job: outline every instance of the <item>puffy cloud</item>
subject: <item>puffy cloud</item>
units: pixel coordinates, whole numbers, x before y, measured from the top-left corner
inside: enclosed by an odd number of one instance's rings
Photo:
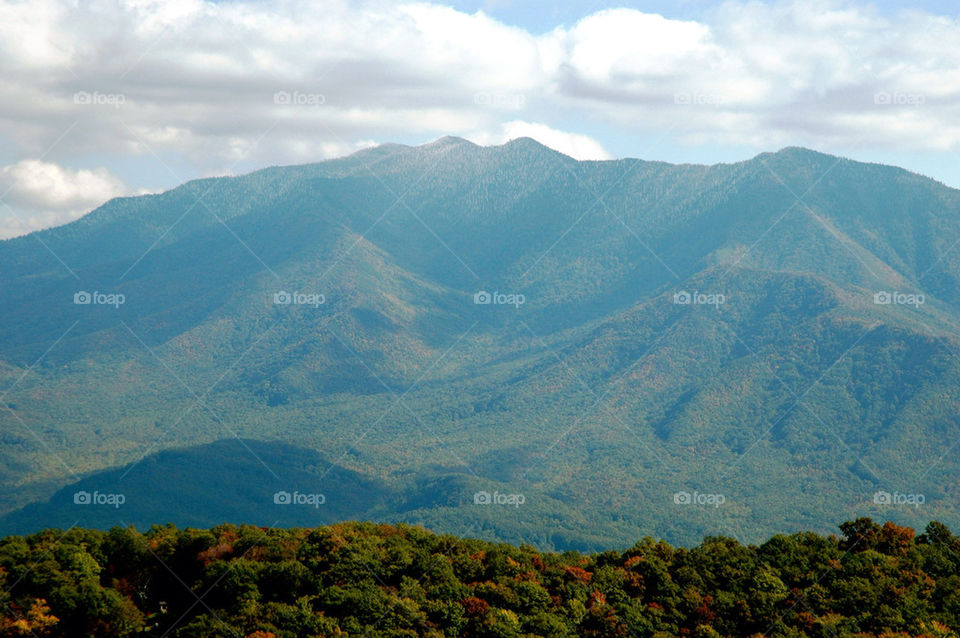
[[[128,193],[126,185],[104,168],[74,170],[40,160],[28,159],[0,168],[0,200],[5,204],[0,215],[6,218],[0,228],[0,238],[11,237],[38,229],[71,221],[107,200]]]
[[[624,80],[664,78],[689,72],[690,66],[710,61],[721,52],[712,42],[709,27],[695,22],[671,20],[655,14],[647,14],[631,9],[615,9],[602,11],[582,19],[569,31],[559,29],[550,37],[562,40],[565,55],[561,61],[583,78],[602,83],[619,82]]]

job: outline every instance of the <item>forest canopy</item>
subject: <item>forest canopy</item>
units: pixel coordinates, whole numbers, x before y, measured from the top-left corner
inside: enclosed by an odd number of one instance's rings
[[[228,525],[205,529],[179,529],[171,525],[155,526],[143,534],[132,528],[51,530],[0,539],[0,586],[5,593],[0,610],[0,636],[239,636],[249,638],[317,636],[693,636],[828,636],[953,637],[960,626],[960,541],[941,523],[931,522],[919,536],[910,528],[863,518],[840,525],[840,534],[825,536],[807,532],[774,536],[760,545],[744,545],[728,537],[708,537],[692,549],[646,538],[624,551],[545,553],[533,548],[439,535],[418,527],[367,523],[344,523],[313,529],[281,529]]]

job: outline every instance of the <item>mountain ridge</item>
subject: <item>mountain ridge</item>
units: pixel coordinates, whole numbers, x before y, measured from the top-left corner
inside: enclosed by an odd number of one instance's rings
[[[678,165],[638,160],[579,162],[530,140],[484,148],[454,137],[430,147],[375,147],[336,160],[192,182],[158,195],[112,201],[93,214],[41,236],[56,258],[34,239],[0,243],[0,292],[9,302],[0,320],[0,418],[8,426],[0,443],[0,515],[44,501],[79,477],[126,466],[149,450],[208,445],[235,437],[304,447],[422,507],[380,512],[454,532],[516,539],[524,526],[544,530],[541,542],[549,544],[558,525],[568,546],[596,548],[648,533],[681,542],[724,529],[752,539],[776,529],[827,526],[838,506],[877,516],[871,493],[883,487],[922,490],[930,497],[924,510],[889,512],[908,525],[929,513],[951,523],[957,515],[949,480],[960,468],[952,458],[931,465],[960,426],[960,255],[950,247],[960,240],[960,192],[917,176],[793,147],[734,164]],[[442,494],[430,501],[423,485],[464,491],[467,479],[477,488],[523,491],[529,506],[505,518]],[[717,513],[675,507],[672,494],[711,486],[731,497]],[[72,303],[78,291],[124,294],[117,307]],[[276,303],[294,294],[314,295],[315,305]],[[583,530],[568,530],[572,510],[584,511]],[[816,505],[804,500],[811,489],[825,495]]]
[[[187,191],[200,184],[214,183],[220,180],[240,180],[285,169],[302,169],[324,167],[350,160],[356,160],[369,154],[378,155],[377,162],[389,159],[399,153],[407,153],[422,149],[447,149],[466,146],[472,150],[499,149],[518,147],[557,154],[579,163],[602,164],[624,162],[639,162],[676,168],[686,167],[703,168],[728,167],[755,163],[759,160],[793,155],[814,156],[836,161],[897,171],[909,176],[921,178],[953,191],[957,189],[931,177],[899,167],[875,162],[865,162],[842,156],[835,155],[800,146],[786,146],[776,151],[758,153],[752,157],[741,160],[708,164],[696,163],[674,163],[658,160],[645,160],[641,158],[625,157],[600,160],[577,160],[528,136],[522,136],[497,145],[482,146],[461,137],[449,135],[420,145],[410,145],[388,142],[361,149],[346,155],[313,162],[294,164],[271,165],[238,175],[229,175],[191,179],[178,186],[159,192],[114,197],[77,219],[58,226],[37,230],[22,236],[2,239],[0,243],[18,241],[35,233],[42,233],[74,225],[106,207],[119,203],[139,202],[181,190]],[[396,149],[397,153],[383,154]]]

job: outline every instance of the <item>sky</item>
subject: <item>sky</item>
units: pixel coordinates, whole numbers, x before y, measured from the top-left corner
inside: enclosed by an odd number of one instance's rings
[[[894,164],[960,188],[960,4],[953,0],[851,2],[838,0],[730,1],[687,0],[569,1],[457,0],[453,3],[314,0],[203,1],[199,0],[0,0],[0,239],[68,222],[114,197],[162,191],[194,178],[245,173],[266,166],[321,161],[384,142],[421,144],[449,134],[492,145],[525,135],[579,159],[639,158],[675,162],[711,163],[737,161],[788,146],[804,146],[858,160]]]

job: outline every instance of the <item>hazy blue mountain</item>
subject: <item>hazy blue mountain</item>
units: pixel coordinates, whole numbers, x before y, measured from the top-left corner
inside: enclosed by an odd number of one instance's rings
[[[258,482],[248,501],[215,512],[233,520],[270,521],[274,504],[262,502],[270,481],[249,477],[253,469],[278,465],[334,494],[355,483],[358,496],[323,515],[421,522],[440,530],[562,547],[597,548],[650,534],[685,543],[716,532],[754,540],[783,529],[829,529],[835,520],[866,514],[920,525],[931,517],[958,524],[956,443],[960,420],[960,191],[905,171],[791,147],[731,165],[697,166],[633,160],[578,162],[526,138],[493,148],[444,137],[424,146],[385,145],[319,164],[269,168],[244,176],[193,181],[163,194],[113,200],[74,223],[0,243],[0,392],[6,405],[0,418],[0,523],[18,531],[47,516],[66,521],[76,509],[68,497],[92,480],[110,482],[118,471],[140,504],[138,523],[167,512],[174,522],[207,525],[191,505],[167,502],[195,482],[198,500],[225,486]],[[473,504],[476,492],[524,495],[521,506]],[[677,505],[676,493],[724,495],[721,507]],[[78,291],[124,295],[120,306],[73,303]],[[878,494],[923,494],[921,507],[873,502]],[[316,304],[274,304],[281,292],[315,295]],[[474,303],[480,290],[523,304]],[[175,474],[164,466],[205,468],[205,472]],[[169,490],[150,490],[154,485],[169,473]],[[262,465],[251,449],[268,445]]]

